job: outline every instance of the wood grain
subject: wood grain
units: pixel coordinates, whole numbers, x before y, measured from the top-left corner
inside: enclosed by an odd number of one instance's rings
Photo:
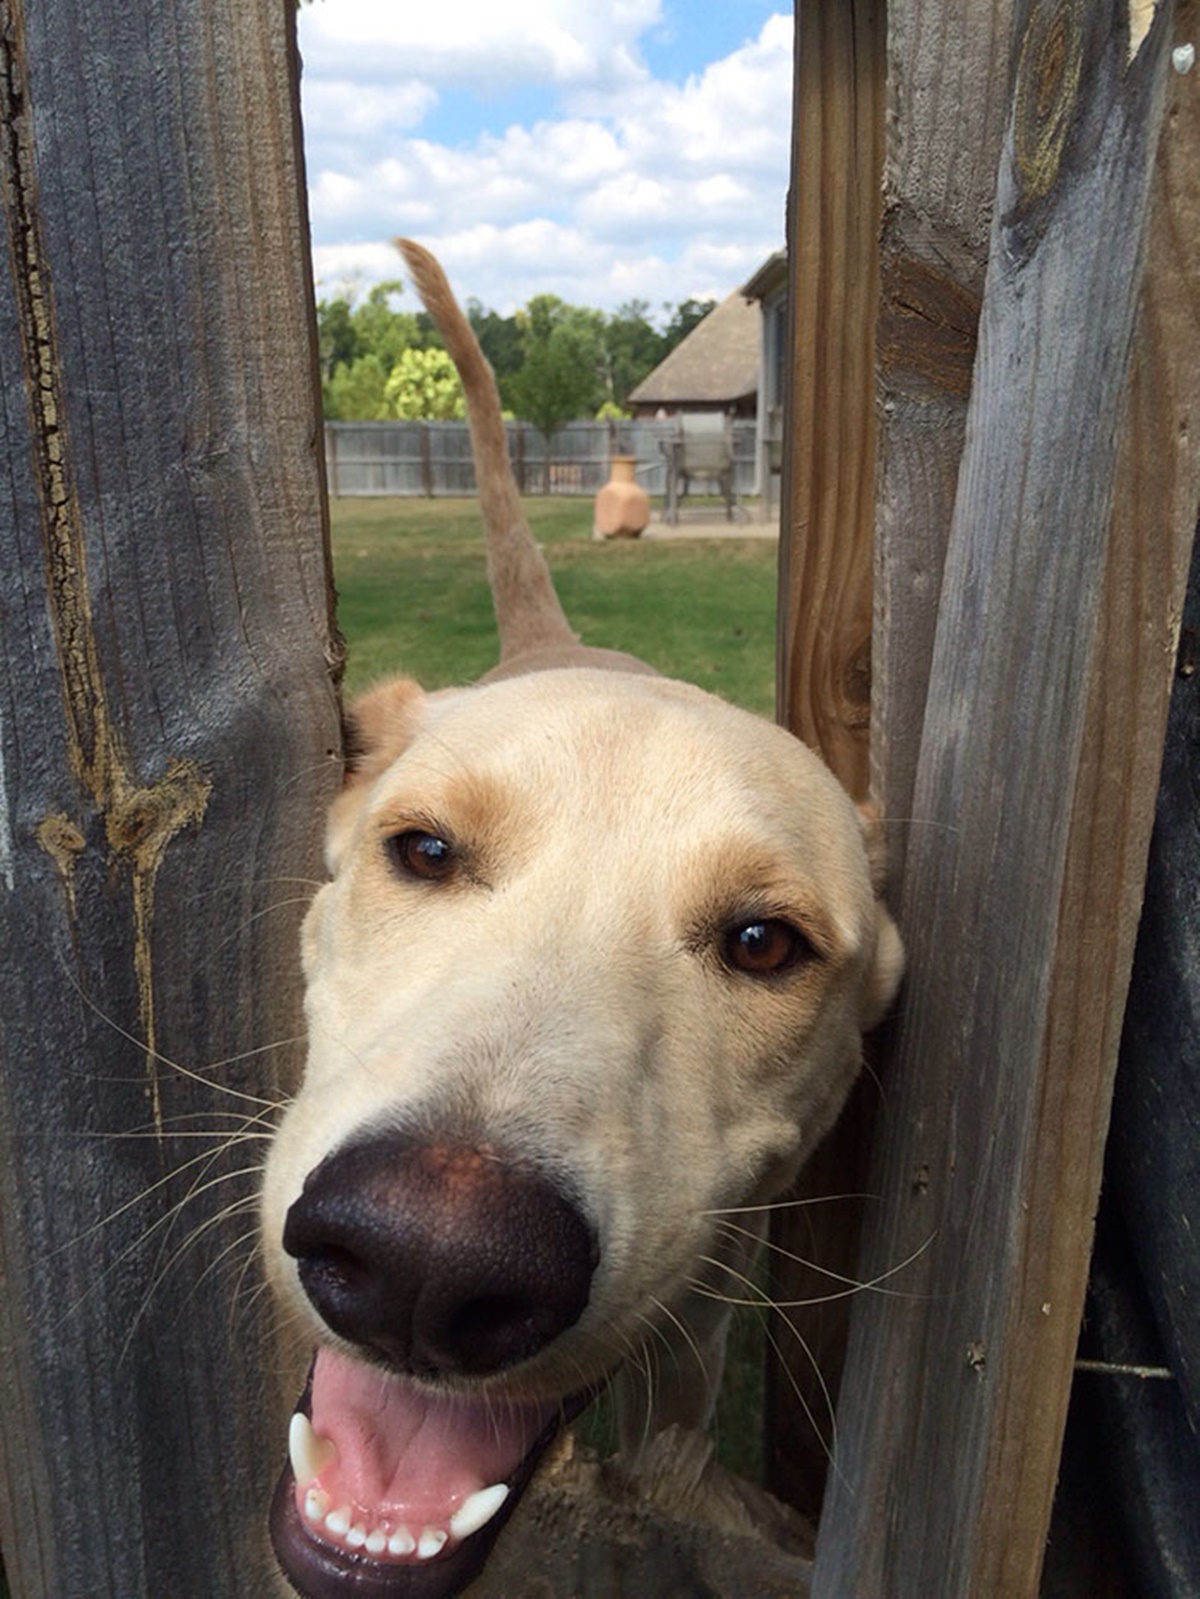
[[[1178,527],[1133,530],[1142,573],[1168,553],[1149,614],[1131,604],[1129,554],[1114,505],[1116,440],[1126,428],[1134,452],[1146,449],[1136,404],[1127,404],[1132,334],[1172,23],[1167,5],[1130,66],[1122,6],[1031,5],[1024,25],[996,206],[976,372],[945,574],[913,808],[935,825],[913,831],[903,898],[911,966],[874,1177],[884,1202],[868,1216],[865,1271],[878,1271],[927,1246],[888,1298],[866,1296],[856,1305],[841,1413],[839,1453],[819,1542],[813,1593],[1035,1593],[1082,1299],[1120,1012],[1153,804],[1172,654],[1165,644],[1182,580]],[[1109,651],[1122,638],[1133,683],[1109,677]]]
[[[71,0],[0,3],[0,217],[8,266],[0,291],[0,482],[4,663],[0,679],[0,1015],[0,1220],[3,1428],[0,1539],[13,1593],[84,1599],[99,1593],[207,1598],[266,1591],[263,1511],[282,1445],[283,1379],[254,1265],[254,1196],[263,1127],[295,1072],[300,1016],[296,924],[319,867],[320,818],[339,767],[332,627],[291,8],[132,3],[103,9]]]
[[[1015,0],[974,0],[949,8],[922,0],[898,0],[888,8],[888,139],[885,178],[878,340],[880,426],[877,471],[871,755],[871,786],[885,822],[891,891],[899,896],[908,839],[924,820],[913,813],[913,787],[973,370],[996,173],[1007,115]]]
[[[874,504],[875,405],[874,387],[880,188],[883,155],[885,8],[881,0],[819,0],[798,8],[793,171],[789,221],[790,325],[791,365],[786,410],[791,431],[782,484],[779,707],[781,719],[822,754],[853,794],[866,797],[870,691],[871,575]]]
[[[852,793],[863,799],[867,789],[870,688],[871,578],[874,516],[875,355],[879,222],[884,125],[885,7],[876,0],[821,0],[798,8],[792,187],[789,213],[790,375],[785,407],[789,435],[783,463],[779,603],[779,712],[782,721],[821,753]],[[858,1204],[851,1199],[831,1207],[802,1205],[772,1219],[772,1291],[783,1303],[802,1306],[773,1318],[767,1373],[767,1470],[772,1489],[810,1516],[819,1510],[845,1335],[845,1302],[828,1299],[829,1271],[848,1277],[854,1271],[858,1233]],[[808,1164],[793,1194],[800,1201],[860,1191],[869,1103],[860,1093]]]
[[[996,1429],[985,1471],[1010,1494],[985,1502],[978,1581],[982,1592],[1033,1592],[1051,1507],[1089,1265],[1117,1059],[1136,939],[1183,603],[1200,501],[1200,455],[1189,441],[1200,401],[1200,110],[1194,86],[1172,74],[1155,172],[1147,261],[1115,477],[1113,521],[1092,649],[1081,757],[1071,809],[1056,952],[1040,1071],[1046,1086],[1033,1131],[1022,1195],[1021,1276],[1003,1336],[1008,1354],[997,1408],[1014,1419],[1033,1401],[1027,1424]],[[1194,39],[1200,4],[1190,0],[1178,7],[1175,37]]]

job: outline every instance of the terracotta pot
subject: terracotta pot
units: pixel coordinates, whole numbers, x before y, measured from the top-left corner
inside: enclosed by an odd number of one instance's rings
[[[596,495],[594,514],[595,533],[599,538],[636,537],[644,530],[650,520],[650,500],[648,494],[635,480],[636,457],[616,456],[611,459],[611,478]]]

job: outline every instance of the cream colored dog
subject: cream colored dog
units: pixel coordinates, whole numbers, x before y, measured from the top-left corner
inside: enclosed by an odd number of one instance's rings
[[[627,1442],[673,1421],[703,1425],[720,1371],[727,1296],[738,1299],[753,1252],[753,1210],[784,1190],[836,1115],[860,1066],[861,1032],[878,1022],[899,981],[902,951],[873,879],[871,828],[814,754],[782,730],[626,657],[580,647],[567,625],[515,493],[493,377],[433,257],[402,241],[410,271],[458,366],[467,394],[502,650],[501,665],[477,686],[425,695],[409,678],[382,685],[352,709],[353,761],[328,827],[330,882],[317,893],[303,933],[310,1049],[304,1084],[275,1138],[262,1199],[266,1251],[282,1302],[317,1350],[272,1513],[274,1547],[291,1583],[305,1596],[454,1594],[473,1578],[557,1428],[605,1383],[616,1382]]]

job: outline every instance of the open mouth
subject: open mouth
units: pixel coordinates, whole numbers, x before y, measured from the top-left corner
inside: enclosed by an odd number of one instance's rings
[[[589,1397],[534,1403],[424,1389],[411,1379],[321,1347],[289,1431],[289,1461],[281,1475],[269,1513],[272,1543],[284,1573],[304,1599],[439,1599],[461,1592],[478,1574],[537,1465],[563,1424],[582,1410]]]

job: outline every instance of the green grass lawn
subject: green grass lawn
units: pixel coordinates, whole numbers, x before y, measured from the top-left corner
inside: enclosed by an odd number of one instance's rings
[[[592,500],[546,497],[525,501],[532,527],[547,554],[566,612],[584,642],[634,653],[669,675],[686,679],[759,713],[773,714],[776,547],[771,539],[715,538],[597,542],[591,537]],[[497,661],[497,642],[486,582],[482,528],[474,500],[345,499],[332,502],[332,535],[340,624],[349,648],[346,690],[351,696],[380,676],[408,671],[429,688],[471,681]]]
[[[773,714],[776,545],[769,539],[737,537],[599,542],[592,539],[592,501],[546,497],[525,501],[531,525],[547,554],[567,615],[586,643],[632,652],[669,675],[686,679],[763,715]],[[339,620],[348,648],[346,690],[349,697],[390,672],[410,672],[429,688],[471,681],[497,661],[497,641],[486,581],[482,526],[473,500],[345,499],[332,502],[332,537]],[[737,1317],[716,1425],[719,1454],[728,1466],[753,1479],[761,1475],[761,1330],[754,1314]],[[588,1437],[601,1448],[611,1441],[611,1421],[602,1408],[593,1418]]]

